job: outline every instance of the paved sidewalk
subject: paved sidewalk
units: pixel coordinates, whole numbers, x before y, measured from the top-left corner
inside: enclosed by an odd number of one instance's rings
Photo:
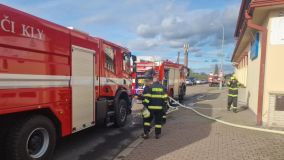
[[[191,110],[180,108],[179,110],[173,113],[168,116],[167,124],[163,127],[161,139],[156,140],[152,134],[150,139],[144,140],[140,145],[136,146],[128,156],[123,160],[152,160],[156,159],[161,160],[239,160],[284,160],[284,136],[282,135],[262,132],[232,127],[213,121],[207,119],[198,115]],[[210,116],[234,123],[252,126],[256,126],[255,115],[249,109],[240,111],[239,113],[235,113],[226,111],[226,91],[221,91],[213,89],[210,89],[210,91],[204,95],[200,94],[194,101],[196,105],[192,103],[187,105],[193,105],[197,110]]]
[[[197,115],[191,111],[186,109],[180,109],[180,110],[171,114],[167,123],[163,128],[163,133],[161,139],[155,140],[153,134],[150,139],[144,141],[133,150],[124,160],[151,160],[155,159],[164,160],[240,160],[284,160],[284,136],[280,135],[254,131],[227,126],[204,118]]]
[[[203,96],[200,96],[197,100],[196,104],[184,104],[190,106],[191,106],[197,110],[198,111],[209,116],[225,121],[237,124],[249,126],[258,127],[257,125],[256,118],[256,114],[254,113],[246,106],[239,103],[238,106],[238,113],[234,113],[233,111],[227,111],[227,89],[219,90],[215,88],[211,88],[211,90]]]

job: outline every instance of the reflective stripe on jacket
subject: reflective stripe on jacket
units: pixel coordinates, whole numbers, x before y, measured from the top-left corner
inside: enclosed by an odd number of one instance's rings
[[[165,101],[168,97],[168,95],[167,95],[163,86],[163,85],[158,82],[153,83],[150,87],[150,93],[151,95],[149,99],[151,101],[148,103],[148,107],[149,109],[158,110],[162,110],[165,106],[166,105]]]
[[[232,82],[234,81],[229,81],[228,84],[228,96],[233,97],[237,97],[238,95],[238,91],[239,85],[238,81]]]
[[[145,86],[143,91],[142,100],[142,104],[146,107],[147,107],[150,101],[151,94],[150,91],[150,87],[149,86]]]

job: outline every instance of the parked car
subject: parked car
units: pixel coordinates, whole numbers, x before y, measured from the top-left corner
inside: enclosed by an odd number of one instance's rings
[[[193,85],[196,85],[196,79],[193,77],[188,78],[193,82]]]
[[[201,80],[196,80],[196,84],[198,85],[201,84]]]
[[[186,80],[186,85],[192,86],[193,84],[193,82],[189,79]]]
[[[207,84],[209,82],[205,80],[201,80],[200,83],[203,84]]]

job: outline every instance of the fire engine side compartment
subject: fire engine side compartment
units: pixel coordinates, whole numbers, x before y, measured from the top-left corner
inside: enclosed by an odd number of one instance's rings
[[[86,128],[94,125],[95,121],[94,120],[94,107],[95,109],[94,101],[95,97],[94,92],[94,57],[95,51],[80,47],[76,46],[72,46],[72,74],[71,78],[72,96],[72,124],[73,132],[76,132]]]
[[[179,66],[176,64],[169,62],[164,62],[164,69],[163,73],[166,70],[168,70],[168,89],[169,95],[175,97],[173,98],[177,98],[179,97],[180,81],[180,75]],[[171,95],[172,94],[174,95]]]
[[[69,84],[70,80],[70,32],[68,29],[28,14],[0,4],[0,21],[4,23],[0,28],[0,112],[0,116],[5,115],[12,115],[15,113],[27,113],[37,111],[43,111],[48,110],[59,120],[61,133],[64,136],[71,133],[71,111],[70,106],[71,96],[71,92]],[[10,121],[11,124],[15,122]]]

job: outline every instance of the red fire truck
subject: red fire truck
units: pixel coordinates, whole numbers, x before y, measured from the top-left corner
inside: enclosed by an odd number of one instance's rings
[[[135,94],[139,95],[142,94],[144,86],[144,81],[147,75],[146,76],[146,72],[150,70],[155,69],[156,64],[154,62],[144,61],[145,62],[140,62],[136,63],[136,72],[133,73],[133,78],[132,89],[132,93]]]
[[[123,126],[126,122],[127,116],[131,109],[131,74],[130,68],[131,56],[135,60],[128,49],[102,39],[93,37],[87,34],[74,29],[69,29],[9,7],[0,4],[0,145],[0,151],[6,150],[1,155],[10,160],[29,159],[39,160],[40,159],[51,159],[52,154],[58,137],[63,137],[101,123],[109,125]]]
[[[220,85],[220,83],[221,79],[219,75],[217,74],[210,73],[208,76],[208,82],[210,87],[215,87]],[[222,81],[222,85],[224,85],[224,81]]]
[[[133,93],[137,94],[141,94],[143,90],[144,82],[145,77],[147,72],[150,70],[154,70],[155,73],[159,75],[159,79],[167,89],[168,93],[168,95],[174,98],[181,100],[183,100],[184,97],[186,92],[186,82],[185,84],[187,73],[187,68],[184,66],[180,64],[174,63],[170,61],[166,60],[167,61],[161,61],[153,62],[149,61],[143,62],[137,62],[136,67],[137,65],[137,71],[134,78],[137,81],[133,81]]]

